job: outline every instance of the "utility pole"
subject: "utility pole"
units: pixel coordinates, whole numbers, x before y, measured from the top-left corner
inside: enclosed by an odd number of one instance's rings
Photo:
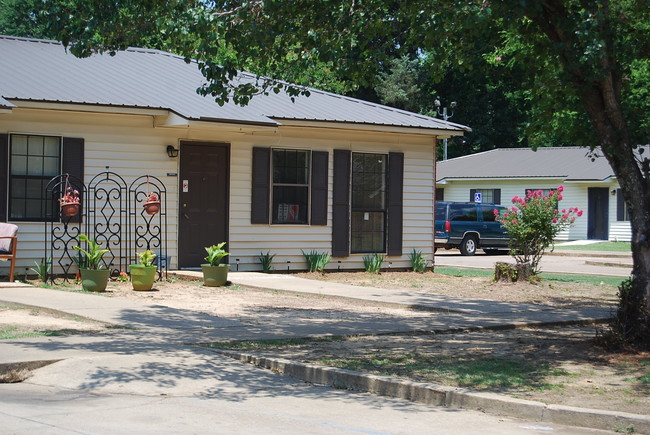
[[[444,121],[446,121],[451,118],[454,114],[454,110],[457,105],[456,101],[452,101],[449,105],[451,109],[451,114],[448,114],[448,110],[447,107],[443,107],[439,96],[434,101],[434,102],[438,116],[441,116]],[[443,160],[448,160],[448,140],[446,137],[443,141],[444,151],[443,156]]]

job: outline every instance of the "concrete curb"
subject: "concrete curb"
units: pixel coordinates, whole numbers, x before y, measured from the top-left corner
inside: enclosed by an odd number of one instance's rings
[[[507,397],[491,393],[476,392],[469,390],[426,383],[421,383],[385,376],[366,374],[349,370],[272,358],[225,350],[214,350],[231,358],[311,383],[370,393],[453,409],[467,409],[543,422],[607,430],[613,430],[617,427],[632,426],[637,433],[650,433],[650,417],[641,415],[611,411],[572,407],[560,405],[548,405],[538,402]]]

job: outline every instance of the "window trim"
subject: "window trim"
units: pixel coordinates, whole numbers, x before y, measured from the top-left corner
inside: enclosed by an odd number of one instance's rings
[[[30,217],[22,218],[18,218],[12,217],[12,208],[13,204],[12,189],[15,175],[12,173],[13,167],[13,137],[18,136],[48,138],[56,138],[58,141],[58,173],[53,176],[49,176],[48,181],[53,177],[62,173],[64,161],[64,143],[65,139],[62,135],[48,134],[39,134],[19,132],[11,132],[7,134],[7,164],[6,181],[7,185],[6,210],[6,215],[7,221],[16,222],[33,222],[38,223],[45,222],[49,222],[57,218],[54,213],[49,217],[46,215],[38,219]],[[38,176],[30,176],[26,175],[24,177],[44,180],[46,176],[42,175]],[[41,200],[47,202],[45,196],[45,192],[42,192],[42,196]],[[44,153],[39,157],[44,158]]]
[[[275,147],[271,147],[269,159],[269,203],[269,225],[276,226],[274,225],[283,226],[291,225],[300,226],[311,226],[312,185],[312,150],[308,148],[297,148]],[[303,187],[307,189],[306,219],[306,222],[274,222],[274,193],[275,187]],[[307,156],[305,160],[307,165],[306,184],[279,183],[275,183],[273,179],[274,169],[274,151],[297,151],[306,152]]]

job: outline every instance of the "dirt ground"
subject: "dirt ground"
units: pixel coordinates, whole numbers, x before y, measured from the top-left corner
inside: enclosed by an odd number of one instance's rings
[[[593,345],[597,326],[474,332],[435,335],[355,337],[346,340],[260,350],[254,352],[303,361],[320,361],[326,359],[356,359],[369,356],[379,359],[392,355],[410,355],[415,359],[456,360],[500,358],[518,361],[543,363],[548,369],[539,377],[539,388],[516,386],[486,387],[485,390],[543,402],[647,414],[650,407],[650,353],[636,354],[619,354],[609,353]],[[129,283],[111,283],[105,296],[123,298],[183,309],[195,310],[252,324],[264,323],[274,316],[285,320],[318,321],[373,316],[398,318],[437,315],[433,313],[397,308],[379,307],[375,303],[311,295],[297,295],[274,291],[253,290],[233,285],[221,288],[204,288],[199,281],[174,280],[157,284],[152,292],[134,292]],[[489,278],[454,277],[430,273],[420,274],[405,272],[382,273],[378,276],[360,273],[299,274],[305,278],[334,280],[351,284],[408,289],[460,297],[552,305],[557,307],[584,306],[615,307],[616,287],[602,283],[598,285],[579,283],[543,282],[537,285],[493,283]],[[53,329],[97,332],[101,325],[83,322],[72,325],[64,322],[77,322],[81,319],[53,318],[46,312],[0,308],[0,329],[9,324]],[[411,375],[415,380],[464,386],[462,382],[449,377],[432,378],[419,372]],[[43,326],[36,326],[35,316],[43,322]],[[383,373],[379,366],[375,372]]]

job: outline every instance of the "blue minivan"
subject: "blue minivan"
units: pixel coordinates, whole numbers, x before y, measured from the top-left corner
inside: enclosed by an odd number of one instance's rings
[[[501,215],[506,211],[505,207],[493,204],[471,203],[445,202],[436,202],[435,241],[435,248],[449,249],[458,248],[462,255],[474,255],[478,249],[483,249],[486,254],[506,254],[508,251],[509,237],[503,225],[496,221],[494,210],[498,210]]]

